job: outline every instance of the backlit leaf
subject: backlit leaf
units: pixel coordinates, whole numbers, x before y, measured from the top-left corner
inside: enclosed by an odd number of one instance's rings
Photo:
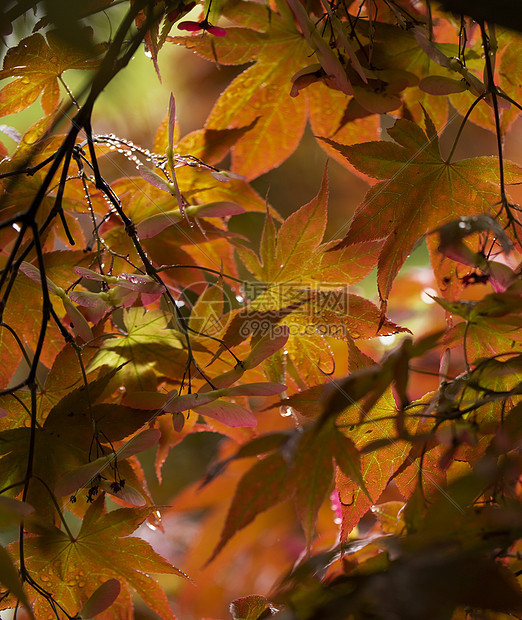
[[[234,534],[248,525],[260,513],[288,498],[287,475],[287,465],[280,454],[272,454],[256,463],[243,477],[239,483],[232,501],[220,539],[209,560],[213,560]]]
[[[230,613],[232,614],[233,620],[258,620],[263,614],[266,618],[266,611],[270,615],[272,615],[271,611],[272,607],[271,606],[265,597],[258,595],[251,595],[233,601],[230,606]]]
[[[45,113],[50,114],[57,107],[60,96],[60,88],[58,79],[67,69],[95,69],[98,63],[86,51],[79,48],[72,49],[65,46],[55,32],[48,32],[45,39],[40,33],[35,33],[23,40],[6,54],[0,78],[17,77],[0,91],[0,116],[17,112],[29,106],[41,94],[41,104]],[[101,45],[97,45],[93,50],[95,54],[100,52],[105,48]],[[92,39],[92,32],[89,28],[86,32]]]
[[[373,186],[356,212],[349,231],[337,249],[365,241],[385,238],[386,242],[381,250],[378,266],[378,279],[379,293],[382,301],[388,298],[394,278],[417,241],[428,231],[449,221],[473,214],[489,213],[490,205],[498,201],[498,165],[495,159],[484,157],[468,159],[449,164],[441,159],[437,138],[426,136],[418,126],[410,121],[399,119],[388,132],[395,142],[376,142],[338,148],[353,165],[370,176],[386,180]],[[516,179],[520,173],[516,167],[506,164],[506,171],[510,179]],[[432,122],[426,117],[428,131]]]
[[[137,591],[146,604],[164,620],[175,619],[162,589],[147,573],[162,573],[173,574],[186,578],[184,574],[154,552],[148,543],[141,539],[129,536],[147,517],[154,508],[122,508],[105,514],[103,506],[105,500],[101,496],[88,510],[77,538],[71,541],[66,534],[57,529],[45,531],[26,540],[25,555],[26,566],[39,581],[46,583],[58,602],[73,613],[82,607],[102,583],[115,578],[123,585],[120,595],[105,614],[105,619],[127,618],[129,613],[131,587]],[[44,617],[48,608],[47,601],[33,593],[35,617]]]

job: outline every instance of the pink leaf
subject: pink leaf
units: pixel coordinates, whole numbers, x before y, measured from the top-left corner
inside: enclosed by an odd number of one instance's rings
[[[245,180],[246,176],[228,171],[224,171],[220,170],[218,171],[211,171],[211,175],[217,180],[221,182],[228,182],[231,180],[229,179]]]
[[[285,391],[287,386],[277,383],[263,383],[252,383],[235,386],[227,389],[226,392],[226,396],[271,396]]]
[[[419,46],[429,57],[433,61],[443,67],[450,68],[450,58],[439,49],[433,42],[428,39],[426,28],[419,26],[413,27],[413,33],[416,41]]]
[[[173,414],[172,419],[173,427],[176,432],[180,433],[183,429],[185,422],[185,418],[183,414],[181,413],[176,413],[178,414]]]
[[[115,486],[114,483],[109,480],[103,480],[99,483],[99,487],[111,495],[136,506],[144,506],[147,502],[141,493],[133,487],[127,484],[123,486]]]
[[[150,428],[143,431],[131,439],[121,448],[117,452],[118,459],[126,459],[151,447],[157,443],[161,436],[161,431],[158,429],[152,429]]]
[[[215,36],[222,37],[222,36],[226,36],[227,32],[226,29],[208,24],[208,26],[206,29],[207,31]]]
[[[101,293],[95,293],[79,291],[72,291],[70,294],[70,299],[79,305],[87,309],[86,314],[89,320],[90,320],[94,323],[98,323],[102,317],[111,307],[109,303],[103,298]]]
[[[187,20],[178,24],[178,29],[191,32],[207,31],[215,36],[221,37],[226,35],[226,30],[220,27],[214,26],[206,20],[200,22],[190,21],[192,20]]]
[[[135,302],[138,299],[139,293],[124,287],[117,286],[114,290],[117,297],[115,300],[115,304],[120,306],[120,304],[124,307],[131,307]]]
[[[101,297],[102,293],[97,293],[81,291],[72,291],[69,296],[72,301],[79,305],[83,307],[99,309],[104,310],[110,307],[106,300]]]
[[[217,202],[207,203],[200,205],[192,205],[184,207],[184,212],[186,216],[196,217],[224,217],[244,213],[245,209],[240,205],[236,203],[227,201],[215,201]],[[139,237],[143,239],[154,237],[168,227],[177,224],[181,219],[183,214],[178,209],[154,215],[141,221],[137,227]]]
[[[141,299],[143,306],[146,306],[153,303],[158,300],[161,296],[163,292],[158,292],[160,293],[141,293]]]
[[[286,1],[302,31],[303,35],[312,48],[316,50],[317,57],[327,76],[338,90],[346,94],[353,94],[353,90],[343,66],[334,52],[320,34],[315,24],[310,18],[304,6],[297,0],[286,0]]]
[[[178,29],[190,32],[198,32],[202,30],[204,30],[203,29],[200,23],[193,21],[187,20],[182,22],[181,22],[177,25]]]
[[[119,286],[126,287],[140,292],[153,293],[162,293],[164,289],[163,285],[149,276],[144,275],[124,273],[117,277]]]
[[[154,215],[145,219],[137,225],[137,232],[140,239],[147,239],[155,236],[167,228],[181,221],[181,214],[179,210],[176,210]]]
[[[35,282],[41,283],[42,279],[41,274],[39,269],[33,265],[25,261],[20,264],[20,270],[29,278]],[[46,278],[47,286],[50,293],[57,294],[61,290],[48,278]]]
[[[283,347],[286,343],[289,336],[289,332],[287,326],[281,326],[282,335],[273,337],[270,334],[262,338],[252,349],[250,353],[243,362],[243,369],[249,369],[254,368],[267,358]]]
[[[140,166],[138,169],[140,176],[146,180],[150,184],[161,190],[166,192],[172,194],[171,188],[167,181],[151,170],[144,166]]]
[[[209,404],[203,405],[196,408],[195,412],[203,416],[212,418],[230,427],[253,427],[257,425],[257,421],[253,413],[249,410],[236,404],[220,400],[216,400]]]
[[[244,207],[236,203],[227,201],[218,201],[199,205],[194,205],[194,207],[188,208],[188,215],[192,215],[200,217],[224,217],[244,213],[245,211]],[[190,210],[192,208],[194,212]]]
[[[77,274],[82,276],[83,278],[95,280],[99,281],[103,281],[104,277],[100,274],[90,269],[78,266],[77,265],[74,269]]]
[[[163,406],[163,410],[169,413],[179,413],[209,403],[218,398],[223,394],[219,389],[207,392],[202,392],[177,396],[177,392],[175,390],[173,396],[167,398],[167,400]]]

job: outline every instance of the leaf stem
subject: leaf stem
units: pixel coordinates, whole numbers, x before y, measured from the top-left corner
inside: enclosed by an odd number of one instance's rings
[[[453,156],[458,143],[465,125],[467,122],[473,110],[479,102],[483,99],[485,95],[480,95],[482,96],[477,97],[466,113],[462,120],[460,125],[452,147],[450,152],[445,162],[449,165]]]

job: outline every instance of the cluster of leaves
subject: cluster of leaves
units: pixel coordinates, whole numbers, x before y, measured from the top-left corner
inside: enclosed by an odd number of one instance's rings
[[[503,140],[520,111],[518,34],[496,26],[494,13],[454,17],[427,1],[387,0],[352,2],[277,0],[265,4],[243,0],[198,4],[181,0],[132,0],[108,41],[102,41],[88,19],[123,3],[98,0],[70,13],[68,26],[48,2],[32,34],[8,48],[0,75],[9,81],[0,89],[0,116],[21,112],[39,98],[43,116],[21,136],[2,126],[18,143],[12,154],[0,143],[0,472],[0,519],[6,547],[0,547],[0,608],[38,618],[133,618],[132,592],[163,619],[175,618],[164,590],[148,573],[176,575],[178,596],[173,602],[187,618],[205,614],[187,580],[207,562],[200,590],[217,564],[238,587],[230,609],[233,618],[332,619],[365,618],[454,619],[522,617],[522,593],[516,579],[521,570],[522,466],[519,450],[522,437],[520,210],[508,195],[508,186],[522,182],[522,169],[503,156]],[[179,45],[221,65],[247,65],[220,95],[202,129],[180,137],[173,96],[150,150],[115,135],[93,134],[98,96],[143,44],[155,65],[163,45]],[[327,238],[328,167],[315,197],[284,220],[248,183],[283,163],[299,146],[307,122],[325,153],[370,183],[344,237]],[[155,478],[162,484],[169,453],[204,431],[220,438],[219,456],[200,483],[169,500],[170,507],[156,505],[138,454],[155,446]],[[388,317],[406,258],[426,237],[434,282],[427,308],[439,307],[442,322],[426,309],[418,334]],[[145,539],[130,535],[144,522],[172,537],[168,522],[185,511],[191,514],[200,542],[187,535],[179,569],[156,553]],[[464,125],[473,122],[496,134],[498,155],[453,161]],[[103,161],[116,151],[137,166],[136,174],[108,182]],[[438,135],[456,110],[463,118],[449,155],[442,153]],[[70,69],[94,72],[87,89],[74,95],[65,80]],[[252,595],[253,577],[277,546],[276,570]],[[379,299],[375,304],[354,287],[376,268]],[[36,3],[21,3],[3,14],[2,31],[8,35],[12,23]],[[260,242],[241,233],[252,212],[264,220]],[[383,114],[394,120],[385,139],[378,139]],[[394,335],[399,345],[383,353],[378,340]]]

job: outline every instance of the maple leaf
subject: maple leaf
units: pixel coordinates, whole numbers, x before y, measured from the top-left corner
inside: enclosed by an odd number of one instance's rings
[[[20,272],[15,282],[5,310],[4,319],[6,323],[18,333],[22,335],[22,341],[34,349],[38,340],[40,331],[42,311],[42,299],[41,284],[29,279],[26,275]],[[58,251],[43,255],[47,277],[58,285],[67,287],[73,265],[87,264],[90,256],[82,252],[68,252]],[[57,354],[64,346],[63,336],[54,324],[49,324],[46,336],[46,345],[41,352],[41,361],[46,365],[51,366]]]
[[[0,347],[2,364],[0,364],[0,389],[7,387],[8,384],[16,370],[23,354],[12,332],[7,327],[3,326],[0,329]]]
[[[317,381],[324,380],[324,371],[330,372],[331,355],[326,341],[322,334],[342,339],[351,338],[366,338],[405,330],[386,319],[381,323],[378,309],[369,301],[348,292],[347,287],[363,278],[373,268],[376,250],[381,246],[379,241],[372,241],[334,250],[335,242],[321,243],[325,231],[328,194],[327,169],[317,196],[290,216],[277,231],[273,219],[267,215],[261,241],[259,258],[250,248],[238,245],[235,249],[242,262],[258,281],[245,284],[246,296],[253,298],[249,306],[238,312],[245,320],[258,321],[256,313],[268,312],[279,316],[281,323],[289,328],[290,336],[286,349],[300,371]],[[288,314],[284,310],[293,306],[298,306]]]
[[[209,561],[215,558],[232,536],[255,519],[258,514],[293,496],[297,513],[306,536],[308,547],[311,543],[319,509],[325,500],[334,480],[334,458],[337,466],[367,494],[365,483],[361,475],[359,454],[352,441],[337,429],[332,423],[319,429],[316,425],[310,425],[295,436],[280,434],[265,435],[254,439],[240,448],[234,458],[243,458],[277,449],[277,451],[264,457],[250,468],[239,482],[219,541]],[[268,483],[263,486],[261,481],[265,475]],[[288,458],[284,459],[282,455],[288,452]]]
[[[257,620],[265,614],[273,615],[271,611],[276,611],[270,604],[265,597],[257,595],[252,595],[231,601],[230,609],[233,619],[234,620]]]
[[[305,102],[303,98],[293,98],[289,96],[290,79],[297,70],[308,63],[306,57],[310,50],[306,42],[292,22],[271,11],[269,20],[265,7],[248,2],[248,9],[256,19],[256,26],[267,32],[243,28],[228,28],[226,37],[212,40],[212,44],[204,38],[192,38],[174,37],[173,41],[195,51],[209,60],[217,59],[222,64],[241,64],[255,60],[255,64],[233,81],[220,98],[207,121],[206,127],[214,129],[224,129],[248,124],[259,117],[255,127],[246,138],[238,142],[233,151],[233,170],[251,178],[255,177],[279,164],[295,150],[303,133],[306,121]],[[245,20],[240,10],[246,7],[247,3],[238,3],[239,7],[225,8],[223,15],[241,24]],[[279,59],[276,67],[273,62],[274,57]],[[249,21],[252,28],[252,15]]]
[[[342,242],[333,247],[336,251],[354,244],[379,239],[387,239],[381,249],[378,264],[378,287],[381,301],[387,300],[395,277],[416,243],[426,232],[454,219],[474,214],[489,213],[492,205],[498,202],[498,160],[491,157],[478,157],[448,163],[442,159],[435,128],[426,114],[426,134],[413,122],[400,118],[388,132],[395,142],[372,142],[348,147],[337,145],[338,150],[357,168],[372,177],[386,180],[376,184],[368,192],[363,203],[358,207],[348,232]],[[504,162],[507,182],[512,182],[520,176],[520,169],[509,162]]]
[[[363,392],[372,390],[376,385],[379,395],[372,403],[371,409],[357,402],[360,397],[346,394],[342,387],[337,390],[335,384],[331,390],[335,399],[338,391],[341,399],[345,402],[344,410],[338,415],[336,424],[340,432],[350,439],[359,451],[372,441],[379,441],[382,449],[361,454],[360,471],[365,484],[364,489],[352,475],[347,475],[340,462],[336,477],[336,487],[341,505],[342,519],[341,539],[346,540],[351,531],[384,490],[395,470],[401,465],[408,454],[409,448],[408,443],[396,441],[396,406],[390,387],[379,386],[379,375],[362,388]],[[354,345],[350,343],[350,368],[352,372],[361,372],[372,367],[373,360],[358,350]],[[385,385],[389,382],[389,378],[384,381]]]
[[[140,538],[129,536],[155,509],[154,507],[138,508],[122,508],[107,513],[104,508],[104,499],[101,495],[89,508],[84,518],[78,535],[73,539],[65,532],[53,527],[45,527],[26,538],[24,546],[25,566],[35,581],[52,594],[57,602],[72,616],[79,611],[101,583],[112,578],[117,578],[122,585],[122,590],[115,602],[102,616],[106,620],[133,619],[131,589],[137,592],[146,604],[164,620],[175,620],[163,590],[148,573],[174,574],[186,579],[186,575],[155,553],[149,544]],[[32,599],[36,617],[43,618],[49,614],[49,603],[32,590]]]
[[[487,295],[480,301],[467,301],[449,302],[440,298],[436,298],[437,302],[449,312],[464,319],[448,331],[445,340],[451,347],[463,342],[467,357],[471,361],[512,351],[520,344],[521,338],[522,315],[521,310],[521,298],[517,291],[508,291],[501,293],[494,293]]]
[[[413,73],[420,80],[428,76],[455,77],[455,73],[435,62],[418,44],[412,31],[390,24],[376,22],[374,26],[374,31],[371,41],[373,47],[372,60],[380,69],[395,70],[399,69]],[[447,121],[448,113],[448,102],[446,97],[434,96],[415,85],[402,93],[402,99],[417,121],[421,114],[421,106],[427,111],[436,125],[442,125]],[[437,44],[437,48],[442,50],[448,56],[456,56],[458,52],[458,46],[451,44]],[[365,35],[369,37],[369,25],[361,22],[360,28]]]
[[[113,443],[131,435],[150,419],[149,412],[138,410],[111,402],[107,403],[100,402],[102,394],[113,378],[117,371],[108,372],[104,376],[85,385],[81,382],[79,387],[68,386],[64,394],[52,386],[61,375],[61,371],[55,368],[48,386],[53,397],[50,401],[62,396],[47,414],[50,402],[41,397],[38,419],[39,427],[36,432],[35,462],[33,472],[43,483],[33,480],[29,488],[28,497],[40,513],[53,520],[56,506],[45,487],[54,488],[57,480],[63,473],[91,462],[90,453],[94,437],[93,424],[105,442]],[[13,484],[12,494],[20,491],[19,481],[25,477],[27,457],[30,451],[30,429],[25,427],[28,409],[21,407],[25,412],[25,420],[10,404],[4,396],[9,413],[4,424],[5,429],[0,434],[2,446],[0,463],[7,473],[4,482]],[[136,483],[133,473],[125,463],[118,463],[118,470],[124,464],[123,477],[133,479],[131,485]],[[112,445],[103,449],[112,454]],[[23,404],[28,408],[30,401]]]
[[[0,73],[0,78],[15,77],[16,79],[5,86],[0,92],[0,116],[16,113],[31,105],[41,93],[41,105],[46,114],[52,113],[58,105],[60,94],[59,78],[67,69],[93,70],[99,65],[98,61],[91,59],[96,55],[101,53],[106,47],[100,44],[94,47],[90,53],[78,48],[70,48],[65,45],[56,32],[48,32],[45,39],[41,34],[36,33],[23,40],[15,47],[10,49],[4,59],[3,69]],[[85,31],[87,36],[92,39],[92,30],[88,27]]]
[[[170,41],[182,45],[207,59],[227,65],[237,65],[255,61],[227,87],[215,105],[206,123],[207,129],[219,130],[247,125],[258,118],[255,127],[237,142],[232,150],[233,170],[251,179],[277,166],[293,153],[300,141],[304,131],[308,114],[314,131],[330,136],[340,128],[347,103],[344,94],[326,89],[319,90],[324,100],[318,106],[315,85],[309,107],[308,94],[304,92],[296,97],[290,96],[292,77],[301,69],[310,64],[309,57],[314,51],[296,26],[289,10],[281,4],[279,14],[253,2],[239,2],[225,5],[223,15],[241,27],[228,28],[226,36],[210,41],[208,37],[172,37]],[[377,126],[371,123],[367,126],[355,125],[341,135],[355,141],[368,134],[376,136]],[[331,51],[327,43],[323,41],[325,50]]]
[[[504,93],[514,101],[519,101],[521,92],[520,81],[521,64],[519,56],[516,52],[516,46],[519,41],[519,36],[508,30],[500,29],[495,34],[495,56],[497,69],[494,76],[496,86],[500,89],[498,103],[501,129],[504,133],[519,116],[520,112],[516,105],[510,105],[502,97]],[[473,123],[490,130],[495,127],[495,117],[491,99],[488,99],[488,103],[482,102],[474,109],[470,119]],[[463,115],[467,113],[470,107],[474,103],[475,97],[471,92],[462,92],[464,93],[451,95],[450,99],[451,103],[459,113]],[[475,45],[476,59],[471,61],[470,66],[479,77],[483,75],[482,42],[480,38]]]
[[[212,561],[235,533],[249,524],[260,513],[288,498],[292,491],[291,486],[285,484],[287,477],[287,466],[282,456],[278,453],[274,453],[259,461],[243,476],[236,489],[219,542],[208,561]]]
[[[130,390],[152,390],[156,388],[156,377],[155,370],[175,376],[184,367],[186,355],[183,350],[182,337],[180,333],[169,327],[170,315],[158,310],[147,311],[143,308],[138,307],[126,309],[123,316],[123,324],[122,335],[113,339],[105,340],[97,355],[92,361],[89,368],[90,372],[103,366],[115,369],[127,362],[131,362],[123,368],[124,381]],[[157,365],[161,359],[161,370]]]
[[[334,426],[327,426],[319,430],[313,425],[302,434],[294,459],[293,468],[289,475],[294,489],[296,510],[306,536],[308,549],[313,539],[316,521],[319,510],[331,489],[334,478],[334,465],[332,457],[346,479],[350,480],[364,493],[368,494],[361,472],[360,456],[352,440],[343,434]]]
[[[222,617],[232,598],[231,615],[250,620],[276,612],[263,596],[240,596],[275,576],[283,565],[296,565],[280,594],[289,614],[306,617],[387,616],[418,619],[427,608],[433,615],[465,617],[468,605],[509,613],[520,611],[520,592],[512,575],[520,574],[520,522],[517,448],[520,438],[520,243],[499,202],[499,158],[477,158],[451,163],[440,156],[435,128],[444,126],[452,106],[476,122],[499,131],[499,142],[519,111],[516,102],[505,108],[508,97],[520,95],[518,35],[449,19],[436,7],[413,6],[409,0],[341,3],[275,0],[271,3],[215,0],[180,27],[195,34],[171,39],[212,62],[244,66],[218,99],[204,128],[180,138],[173,99],[154,140],[154,153],[110,134],[92,137],[101,157],[99,170],[89,147],[53,134],[65,71],[95,67],[103,46],[71,50],[68,44],[83,26],[72,25],[63,45],[56,32],[28,37],[6,53],[0,93],[0,115],[21,110],[40,97],[45,115],[20,137],[4,126],[0,130],[18,144],[13,156],[1,145],[0,263],[21,268],[16,275],[0,269],[0,468],[4,495],[0,497],[0,530],[18,526],[24,538],[10,547],[9,555],[22,554],[19,579],[10,556],[0,556],[0,583],[12,593],[0,599],[4,608],[29,594],[36,617],[132,619],[131,589],[164,618],[173,618],[164,594],[147,573],[181,574],[130,533],[145,519],[161,529],[137,453],[158,442],[157,472],[173,446],[192,435],[173,457],[187,464],[193,482],[209,458],[200,431],[213,431],[220,461],[209,466],[204,493],[188,492],[175,500],[177,533],[189,566],[199,568],[212,551],[221,556],[204,575],[199,593],[180,590],[176,603],[184,616]],[[299,144],[307,120],[322,149],[362,177],[378,179],[357,211],[345,239],[326,238],[327,173],[315,198],[284,220],[240,177],[218,167],[230,153],[233,169],[253,178],[283,162]],[[407,321],[412,307],[435,301],[419,329],[429,329],[435,309],[452,321],[444,336],[435,334],[388,349],[389,341],[364,342],[365,351],[386,351],[378,365],[360,352],[353,341],[405,331],[351,289],[377,265],[380,299]],[[155,62],[172,24],[193,4],[192,0],[149,1],[144,9],[165,20],[135,34],[134,24],[146,24],[136,1],[108,44],[122,66],[142,39]],[[393,281],[408,254],[426,233],[435,279],[425,270],[397,285]],[[138,177],[104,181],[104,158],[113,156],[144,163]],[[55,323],[75,324],[70,303],[79,304],[87,320],[82,339],[67,344]],[[178,460],[165,462],[163,501],[170,504]],[[184,330],[163,307],[166,289],[180,301]],[[140,505],[106,513],[97,487],[114,493],[112,500]],[[78,250],[55,251],[69,242],[54,210],[61,204]],[[385,140],[377,142],[382,114],[395,110],[399,119]],[[501,157],[506,185],[520,181],[520,170]],[[82,10],[88,17],[110,6],[112,0],[89,0]],[[49,318],[40,288],[44,264],[53,312]],[[3,13],[8,25],[28,8],[13,2]],[[31,363],[34,350],[39,353],[22,389],[10,387]],[[303,547],[294,512],[303,530],[310,560],[295,562]],[[179,510],[196,510],[187,538]],[[370,507],[378,522],[367,534],[361,519]],[[78,114],[89,139],[89,105]],[[45,11],[35,30],[56,20]],[[357,542],[345,544],[350,532],[360,523]],[[426,132],[409,119],[419,120],[424,108]],[[426,287],[437,281],[443,300]],[[164,288],[153,279],[154,268],[161,272]],[[213,25],[223,13],[227,31]],[[496,292],[468,285],[487,282]],[[118,205],[131,220],[122,226]],[[381,496],[399,491],[401,502]]]

